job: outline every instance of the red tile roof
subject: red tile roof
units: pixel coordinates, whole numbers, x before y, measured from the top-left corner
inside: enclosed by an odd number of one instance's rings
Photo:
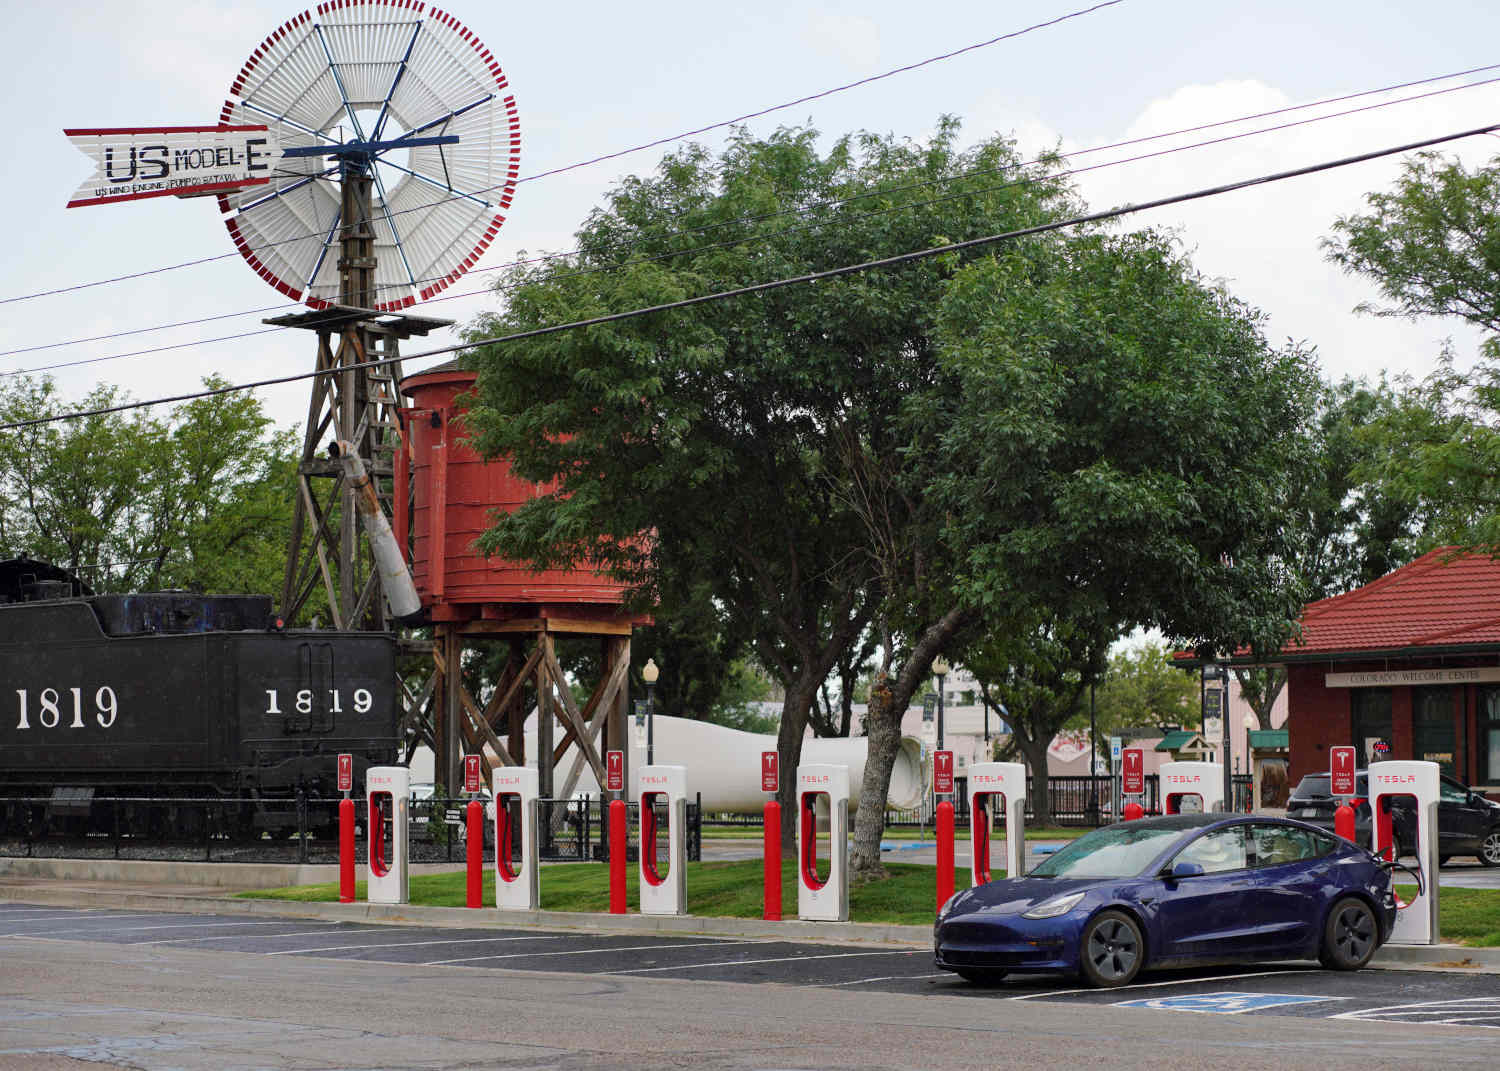
[[[1444,546],[1360,588],[1306,605],[1302,618],[1303,637],[1284,646],[1285,654],[1386,650],[1411,647],[1443,647],[1479,644],[1500,644],[1500,561]]]

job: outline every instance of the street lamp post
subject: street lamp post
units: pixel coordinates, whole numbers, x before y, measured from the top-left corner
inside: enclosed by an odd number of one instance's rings
[[[1230,734],[1227,707],[1227,689],[1221,689],[1219,699],[1222,742],[1221,759],[1223,774],[1223,806],[1228,812],[1234,809],[1232,790],[1232,767],[1230,759]],[[1203,734],[1206,740],[1207,697],[1209,681],[1224,682],[1227,678],[1226,668],[1208,659],[1201,667],[1201,721]]]
[[[1099,825],[1099,815],[1097,791],[1097,738],[1095,704],[1095,690],[1094,683],[1090,681],[1090,732],[1089,736],[1090,752],[1090,809],[1095,826]]]
[[[944,706],[945,698],[944,694],[945,678],[951,668],[948,662],[939,654],[932,663],[932,670],[938,681],[938,692],[936,734],[936,750],[944,750]]]
[[[648,659],[642,670],[642,676],[647,688],[647,765],[654,765],[654,688],[659,676],[659,669],[652,659]]]

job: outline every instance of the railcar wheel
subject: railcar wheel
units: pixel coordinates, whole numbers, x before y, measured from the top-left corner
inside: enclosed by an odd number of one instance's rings
[[[1103,988],[1126,985],[1136,977],[1144,962],[1144,942],[1139,928],[1131,917],[1119,911],[1103,911],[1090,921],[1079,938],[1082,975],[1092,985]]]
[[[1375,953],[1378,939],[1378,928],[1373,912],[1367,903],[1355,897],[1345,897],[1334,904],[1325,922],[1323,938],[1319,952],[1319,960],[1325,967],[1335,970],[1356,970],[1366,965]]]

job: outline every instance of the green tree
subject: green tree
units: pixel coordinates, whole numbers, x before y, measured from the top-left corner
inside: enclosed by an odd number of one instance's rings
[[[204,591],[274,591],[285,554],[293,463],[290,436],[277,433],[255,397],[247,394],[195,399],[158,418],[147,409],[37,425],[0,435],[0,540],[12,553],[23,551],[77,571],[98,590],[125,591],[178,587]],[[0,381],[0,412],[7,421],[58,415],[68,410],[51,379],[20,377]],[[84,408],[103,408],[127,399],[117,388],[102,386],[84,399]],[[222,386],[223,380],[209,378],[206,386]]]
[[[1079,712],[1090,683],[1102,677],[1108,644],[1112,636],[1087,631],[1043,612],[1026,621],[1012,621],[966,649],[964,659],[992,706],[1005,705],[1012,747],[1023,756],[1031,775],[1029,784],[1031,809],[1035,821],[1043,827],[1051,823],[1047,754],[1051,741]]]
[[[1472,369],[1460,369],[1449,346],[1444,348],[1437,370],[1420,382],[1404,382],[1396,409],[1381,424],[1390,444],[1379,477],[1397,493],[1421,499],[1432,512],[1427,535],[1494,553],[1500,552],[1500,373],[1500,160],[1474,169],[1435,153],[1421,153],[1407,160],[1392,189],[1367,194],[1368,211],[1340,218],[1323,246],[1328,257],[1347,272],[1373,281],[1386,303],[1365,303],[1359,309],[1374,315],[1413,319],[1428,315],[1460,319],[1484,331],[1480,359]]]
[[[1198,696],[1195,678],[1173,664],[1173,651],[1169,646],[1149,642],[1117,650],[1110,655],[1107,668],[1095,694],[1095,719],[1100,738],[1105,738],[1124,728],[1178,726],[1186,724],[1197,711]]]
[[[795,769],[814,696],[867,629],[883,584],[862,513],[855,457],[895,458],[907,443],[900,412],[905,398],[938,382],[932,331],[943,287],[956,264],[929,260],[887,273],[859,275],[508,344],[479,353],[478,401],[469,418],[485,453],[511,455],[516,471],[533,480],[559,479],[558,494],[540,498],[501,521],[486,538],[488,548],[547,566],[601,561],[632,582],[645,600],[702,586],[748,631],[753,658],[785,686],[778,745],[785,769]],[[957,125],[946,120],[926,145],[867,135],[840,139],[824,154],[812,130],[783,130],[761,141],[739,133],[717,161],[696,147],[668,157],[652,178],[627,178],[578,234],[578,255],[540,267],[520,267],[498,283],[508,307],[474,324],[474,339],[843,265],[1042,221],[1063,195],[1053,183],[1015,183],[1021,163],[1011,143],[997,138],[963,154],[956,149]],[[783,786],[784,836],[792,835],[791,783]],[[904,528],[902,515],[888,514],[892,531]]]

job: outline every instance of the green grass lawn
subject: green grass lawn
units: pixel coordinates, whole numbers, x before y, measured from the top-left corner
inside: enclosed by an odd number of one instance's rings
[[[850,917],[855,922],[922,925],[932,922],[936,913],[934,868],[919,864],[886,863],[889,878],[852,887],[850,895]],[[763,913],[761,861],[760,860],[688,863],[686,878],[688,909],[694,915],[760,919]],[[1500,947],[1500,890],[1449,888],[1442,891],[1440,903],[1440,932],[1444,941],[1480,947]],[[543,866],[540,878],[542,910],[603,913],[608,911],[608,872],[605,864],[559,864]],[[466,874],[457,872],[410,877],[410,902],[415,905],[461,907],[466,903]],[[280,889],[245,892],[242,897],[305,901],[338,901],[337,882]],[[795,861],[784,858],[782,870],[782,917],[795,918],[798,905]],[[633,863],[627,870],[628,910],[638,911],[638,872]],[[486,868],[484,903],[493,904],[493,870]],[[969,876],[965,867],[955,870],[955,891],[969,887]],[[365,882],[356,884],[356,899],[365,900]],[[1415,894],[1415,886],[1399,886],[1405,898]]]
[[[919,864],[886,864],[889,878],[850,888],[850,912],[852,921],[923,925],[933,921],[936,909],[934,868]],[[761,860],[686,863],[688,910],[695,915],[760,919],[763,915],[762,868]],[[554,864],[541,867],[540,894],[542,910],[607,913],[609,897],[607,867],[602,864]],[[466,875],[462,872],[411,876],[409,883],[411,904],[462,907],[466,899]],[[272,890],[258,890],[239,894],[244,897],[308,901],[338,901],[337,882]],[[782,917],[795,918],[797,909],[797,875],[793,859],[782,860]],[[638,871],[633,863],[627,870],[627,898],[630,911],[638,910]],[[955,890],[969,887],[967,867],[955,870]],[[485,873],[485,903],[493,904],[493,870]],[[365,882],[356,882],[356,899],[365,899]]]
[[[708,840],[761,840],[764,832],[758,827],[716,827],[706,824],[703,829],[703,839]],[[1092,831],[1090,827],[1048,827],[1044,828],[1027,828],[1025,835],[1026,841],[1045,840],[1072,840]],[[912,828],[888,829],[882,833],[882,840],[933,840],[934,833],[930,826],[923,830]],[[963,823],[958,823],[955,830],[955,840],[969,840],[968,826]],[[1003,833],[998,831],[992,837],[999,839],[1003,838]]]

